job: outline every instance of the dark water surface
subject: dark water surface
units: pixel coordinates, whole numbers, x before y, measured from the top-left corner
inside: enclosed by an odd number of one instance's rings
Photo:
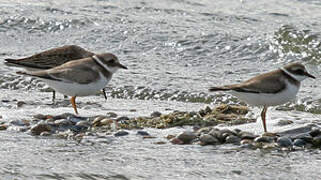
[[[126,1],[96,0],[62,1],[64,0],[49,1],[23,0],[25,1],[3,0],[0,4],[0,58],[28,56],[44,50],[68,44],[75,44],[97,53],[111,52],[117,55],[122,63],[128,66],[130,70],[117,72],[109,85],[108,96],[125,99],[120,109],[140,109],[139,102],[136,108],[126,104],[126,99],[145,100],[141,105],[154,104],[156,100],[169,100],[173,109],[176,101],[207,103],[236,102],[228,95],[207,93],[207,88],[212,85],[229,83],[241,81],[263,72],[277,68],[289,62],[298,61],[304,63],[312,74],[319,78],[321,55],[320,31],[321,27],[321,2],[310,0],[266,0],[258,1],[216,0],[173,0],[151,1],[130,0]],[[319,175],[320,159],[319,150],[305,152],[301,151],[289,153],[266,153],[259,151],[235,150],[213,147],[159,145],[131,136],[115,140],[110,144],[98,143],[93,145],[79,144],[73,141],[47,138],[37,138],[21,133],[5,131],[0,133],[1,149],[0,176],[7,179],[197,179],[317,179]],[[320,79],[303,81],[297,101],[285,106],[297,110],[299,119],[311,119],[318,121],[321,110]],[[12,99],[20,97],[21,92],[47,91],[43,83],[15,75],[16,68],[8,67],[3,64],[0,67],[0,87],[5,93],[0,97]],[[0,108],[4,121],[9,121],[16,109],[2,104]],[[186,110],[198,110],[199,105],[186,106]],[[43,93],[43,98],[50,102],[50,94]],[[165,133],[157,130],[149,130],[156,134]],[[286,112],[278,112],[286,116],[291,116]]]

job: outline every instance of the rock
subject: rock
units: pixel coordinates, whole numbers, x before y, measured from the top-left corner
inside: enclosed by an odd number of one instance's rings
[[[208,134],[216,138],[221,142],[224,142],[225,140],[222,133],[219,129],[212,129]]]
[[[108,112],[106,115],[107,118],[116,118],[118,115],[116,113],[112,112]]]
[[[52,134],[50,132],[46,131],[42,132],[41,131],[40,136],[50,136]]]
[[[292,140],[288,137],[282,136],[284,137],[279,137],[276,142],[277,142],[277,144],[281,147],[289,147],[293,145]]]
[[[159,117],[163,114],[159,113],[161,112],[155,111],[153,112],[152,112],[150,116],[154,118],[155,117]]]
[[[269,143],[273,142],[274,138],[273,137],[265,136],[260,136],[256,138],[255,137],[254,142],[265,143]]]
[[[321,136],[317,136],[313,138],[312,143],[315,147],[320,147],[321,145]]]
[[[240,132],[239,134],[242,140],[243,139],[254,139],[258,137],[258,135],[254,135],[254,134],[249,132],[243,131],[244,132]]]
[[[60,120],[55,120],[55,122],[54,123],[59,126],[61,127],[62,126],[70,126],[74,124],[74,123],[66,119],[58,119]]]
[[[164,141],[158,141],[153,143],[153,144],[162,145],[167,143]]]
[[[21,107],[25,104],[27,103],[23,101],[18,101],[17,103],[17,107]]]
[[[232,130],[238,134],[242,132],[241,130],[236,128],[237,129]]]
[[[126,116],[122,116],[116,119],[116,120],[120,122],[125,121],[131,120]]]
[[[206,134],[208,134],[212,129],[212,127],[204,127],[197,130],[197,135]]]
[[[246,149],[256,149],[257,147],[251,143],[252,144],[243,144],[239,147],[241,148]]]
[[[177,144],[181,145],[185,143],[181,140],[175,137],[176,138],[174,138],[169,141],[173,144]]]
[[[200,136],[199,139],[201,143],[201,145],[206,145],[213,144],[211,145],[218,144],[219,144],[219,140],[216,138],[208,134],[204,134]]]
[[[0,130],[6,130],[8,127],[8,125],[2,124],[0,126]]]
[[[236,132],[228,129],[220,129],[220,131],[222,134],[226,133],[230,135],[235,135],[236,137],[237,133]]]
[[[33,116],[33,118],[42,120],[46,120],[47,118],[47,116],[42,114],[37,114]]]
[[[75,118],[79,117],[71,113],[63,113],[63,114],[51,117],[56,120],[61,119]]]
[[[151,136],[150,135],[149,133],[145,131],[139,130],[138,132],[137,130],[137,135],[147,136]]]
[[[90,127],[90,123],[87,121],[80,121],[76,123],[76,126],[79,126]]]
[[[279,126],[285,126],[293,123],[293,121],[289,120],[279,120],[277,124]]]
[[[176,136],[176,138],[180,139],[183,143],[184,141],[184,144],[188,144],[192,142],[196,137],[196,134],[193,132],[189,131],[185,131],[181,133]]]
[[[252,144],[253,143],[253,139],[242,139],[240,142],[240,144],[244,145],[245,144]]]
[[[117,137],[124,136],[125,136],[129,134],[127,131],[122,130],[117,132],[113,135]]]
[[[43,132],[51,132],[51,127],[47,124],[41,123],[39,123],[37,124],[32,127],[31,128],[30,130],[32,134],[37,135],[39,135]]]
[[[313,138],[309,133],[301,133],[303,134],[299,134],[292,137],[292,139],[301,139],[307,142],[312,142]]]
[[[304,140],[300,139],[295,139],[293,143],[294,146],[303,147],[307,144]]]
[[[241,138],[238,137],[233,135],[231,135],[227,137],[225,141],[227,143],[236,144],[240,144]]]
[[[313,137],[321,135],[321,130],[318,128],[312,128],[310,132],[308,133]]]

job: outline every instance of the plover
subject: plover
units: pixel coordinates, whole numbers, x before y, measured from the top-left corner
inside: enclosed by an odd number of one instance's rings
[[[251,105],[263,107],[261,114],[263,124],[264,132],[267,132],[266,123],[266,113],[269,106],[274,106],[282,104],[295,99],[297,93],[300,87],[300,82],[309,77],[314,79],[315,77],[307,72],[306,68],[302,64],[298,63],[291,63],[277,70],[276,70],[256,76],[242,83],[238,84],[228,85],[217,87],[211,87],[208,91],[227,91],[231,94],[237,97],[241,100]]]
[[[81,47],[76,45],[66,45],[64,46],[47,50],[28,57],[17,59],[5,59],[5,64],[9,66],[15,66],[22,67],[28,70],[44,70],[59,66],[67,62],[84,58],[91,57],[96,54],[89,51],[88,51]],[[54,103],[55,97],[55,91],[53,91],[53,95],[52,99]],[[105,98],[106,100],[107,98],[105,92],[103,88],[103,94]]]
[[[65,95],[71,96],[71,100],[70,100],[76,114],[78,114],[77,107],[75,103],[76,96],[86,96],[95,94],[98,91],[104,88],[111,79],[113,74],[120,68],[127,69],[127,67],[119,63],[118,58],[114,55],[110,53],[106,53],[104,54],[98,54],[88,58],[84,58],[76,61],[70,61],[62,65],[46,70],[38,71],[18,72],[16,73],[31,76],[41,79],[56,91],[61,93]]]

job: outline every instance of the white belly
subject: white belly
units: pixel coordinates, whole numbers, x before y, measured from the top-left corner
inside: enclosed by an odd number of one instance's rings
[[[241,100],[251,105],[258,106],[274,106],[283,104],[292,100],[295,99],[297,93],[299,89],[300,88],[296,86],[289,83],[287,83],[287,88],[284,90],[275,94],[271,93],[248,93],[232,91],[230,93],[235,96],[239,98]]]
[[[72,96],[85,96],[92,95],[98,93],[101,89],[105,88],[108,83],[110,79],[107,79],[101,76],[101,77],[98,81],[91,83],[87,84],[69,83],[59,81],[45,80],[43,81],[45,82],[52,88],[56,91],[61,93],[65,95]]]

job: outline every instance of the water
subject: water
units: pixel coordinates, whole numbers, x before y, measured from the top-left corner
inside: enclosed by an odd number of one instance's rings
[[[47,49],[68,44],[76,44],[98,53],[111,52],[117,55],[122,63],[129,67],[129,71],[118,71],[109,85],[108,96],[122,99],[116,101],[120,107],[110,107],[99,97],[78,98],[80,104],[91,100],[98,103],[93,107],[81,108],[80,112],[90,114],[101,113],[107,110],[130,116],[150,114],[156,107],[164,113],[167,105],[171,109],[197,110],[209,103],[236,102],[235,98],[224,94],[209,94],[206,89],[211,86],[242,81],[260,73],[277,68],[289,62],[296,61],[304,63],[312,74],[319,77],[321,50],[320,35],[321,23],[320,2],[307,0],[252,1],[220,0],[214,2],[209,0],[194,1],[188,0],[141,1],[137,0],[123,1],[111,1],[107,0],[67,2],[61,0],[53,1],[42,1],[26,0],[22,2],[3,0],[0,5],[0,58],[28,56]],[[90,147],[69,141],[50,139],[37,139],[24,134],[11,132],[1,132],[3,163],[1,173],[2,177],[26,179],[33,177],[40,179],[80,179],[111,179],[115,178],[122,179],[164,179],[211,178],[234,179],[238,178],[251,179],[266,179],[317,178],[317,168],[320,164],[317,150],[312,152],[294,152],[287,155],[281,153],[263,155],[259,152],[233,151],[212,147],[157,145],[136,139],[122,140],[115,140],[115,144],[105,146],[100,144]],[[20,118],[27,118],[37,111],[48,111],[52,113],[71,111],[71,108],[50,108],[41,102],[50,103],[50,95],[38,91],[47,91],[47,87],[38,81],[15,75],[18,69],[1,65],[0,87],[3,93],[2,99],[21,99],[35,100],[35,104],[22,109],[3,103],[0,109],[5,122],[13,118],[18,110]],[[296,102],[285,105],[286,108],[298,110],[295,115],[297,119],[318,122],[320,111],[320,99],[319,80],[307,80],[303,82]],[[292,119],[293,112],[273,111],[269,118],[277,119],[279,115]],[[126,99],[133,99],[128,104]],[[137,109],[135,113],[128,110]],[[108,171],[97,168],[101,166]]]

